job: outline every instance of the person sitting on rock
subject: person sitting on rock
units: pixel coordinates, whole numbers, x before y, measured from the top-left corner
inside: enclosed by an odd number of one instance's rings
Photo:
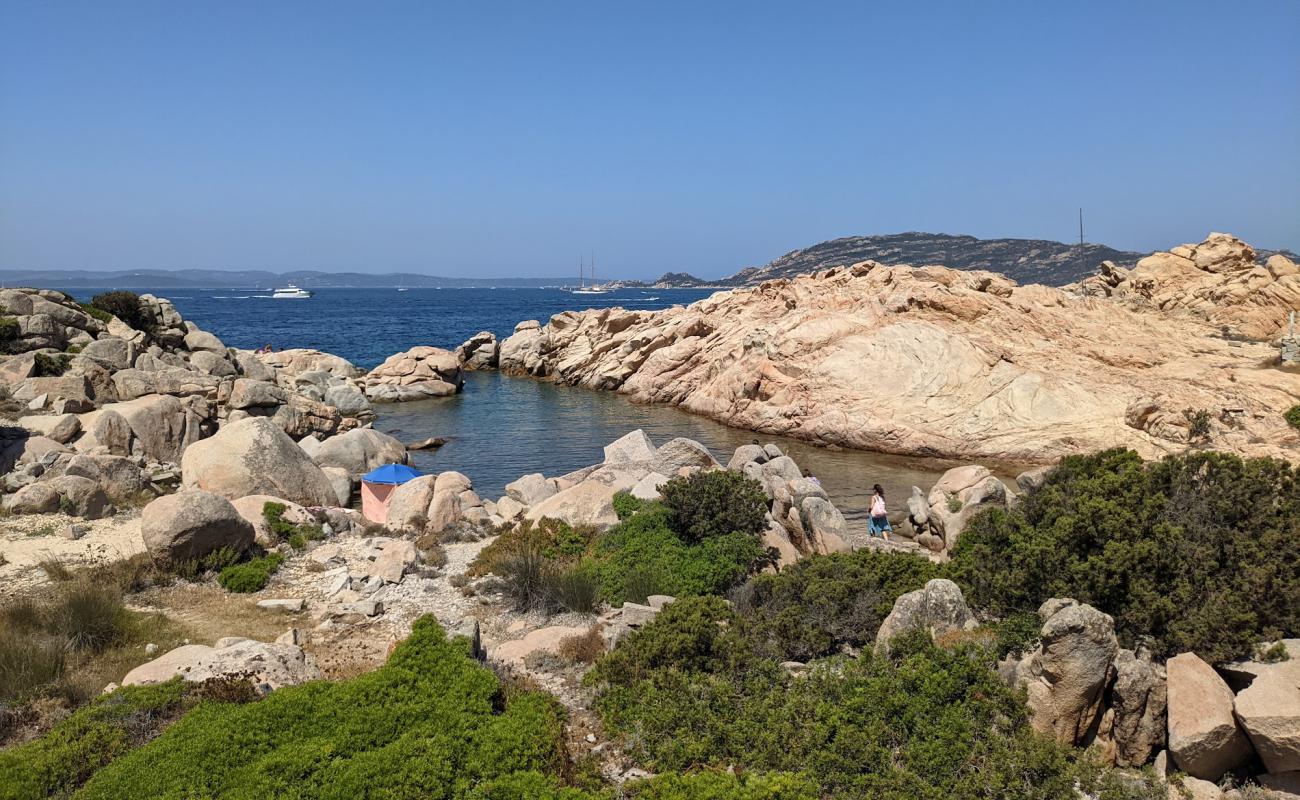
[[[819,479],[811,473],[811,471],[807,469],[803,469],[803,477],[819,487],[821,487],[821,483]]]
[[[873,486],[873,493],[870,506],[869,521],[869,534],[873,537],[883,537],[887,542],[890,538],[889,534],[893,531],[888,519],[885,502],[885,494],[883,489],[878,483]]]

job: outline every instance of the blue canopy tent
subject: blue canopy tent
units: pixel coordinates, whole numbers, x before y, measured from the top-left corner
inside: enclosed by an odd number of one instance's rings
[[[419,472],[409,466],[402,464],[385,464],[362,476],[362,513],[365,518],[376,523],[386,522],[389,501],[396,487],[420,476]]]

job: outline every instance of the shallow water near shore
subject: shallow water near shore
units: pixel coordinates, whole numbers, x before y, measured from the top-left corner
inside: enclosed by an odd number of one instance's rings
[[[634,404],[620,394],[571,388],[531,379],[509,377],[493,372],[467,372],[464,392],[451,398],[378,406],[377,428],[407,443],[437,435],[451,440],[437,451],[412,451],[413,465],[424,472],[455,470],[468,475],[481,497],[495,499],[504,493],[504,485],[524,474],[539,472],[555,477],[603,460],[603,446],[634,429],[643,429],[657,445],[680,435],[701,442],[724,464],[736,447],[756,441],[772,442],[819,478],[832,501],[853,524],[854,534],[865,535],[865,516],[872,484],[879,482],[886,491],[893,520],[906,517],[905,501],[914,484],[927,490],[953,462],[905,458],[861,451],[823,449],[798,440],[732,428],[670,406]]]

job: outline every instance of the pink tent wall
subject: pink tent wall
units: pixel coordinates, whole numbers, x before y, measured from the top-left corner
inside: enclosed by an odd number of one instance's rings
[[[390,499],[397,486],[392,484],[380,484],[361,481],[362,514],[365,518],[376,523],[384,523],[387,517]]]

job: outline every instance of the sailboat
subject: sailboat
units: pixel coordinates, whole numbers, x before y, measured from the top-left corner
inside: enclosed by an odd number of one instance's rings
[[[593,282],[592,286],[588,287],[585,283],[585,279],[583,273],[583,265],[581,255],[580,258],[580,287],[576,289],[571,290],[571,293],[581,295],[599,295],[608,293],[608,290],[595,283],[594,252],[591,268],[591,275]]]

